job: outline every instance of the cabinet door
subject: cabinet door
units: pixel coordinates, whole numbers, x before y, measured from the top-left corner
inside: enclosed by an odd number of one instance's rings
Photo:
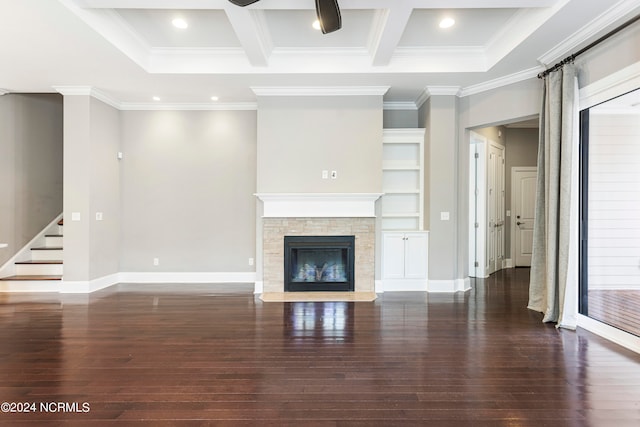
[[[405,263],[404,267],[405,275],[404,277],[408,279],[422,279],[426,278],[428,261],[428,242],[427,235],[423,233],[407,233],[405,243]]]
[[[405,246],[404,233],[383,233],[382,275],[384,279],[399,279],[404,278],[404,274],[405,262],[404,258]]]

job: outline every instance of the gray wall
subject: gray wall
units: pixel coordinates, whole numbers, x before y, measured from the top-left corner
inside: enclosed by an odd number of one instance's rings
[[[0,249],[0,265],[2,265],[62,212],[63,140],[62,116],[63,112],[62,99],[61,95],[43,94],[9,94],[0,97],[0,242],[9,244],[8,248]]]
[[[458,98],[454,96],[431,96],[420,109],[421,121],[426,127],[427,139],[428,163],[424,173],[429,175],[429,213],[430,223],[429,280],[450,280],[455,278],[457,233],[457,194],[458,180],[456,167],[458,122]],[[449,212],[450,220],[440,220],[440,212]]]
[[[254,194],[256,190],[256,111],[125,111],[121,113],[121,133],[124,158],[121,163],[122,213],[122,241],[121,272],[252,272],[256,267],[248,265],[248,258],[255,257],[256,239],[255,229],[256,205]],[[282,169],[282,162],[272,164],[273,169]],[[159,266],[153,266],[153,258],[159,258]]]
[[[383,112],[383,125],[384,129],[399,128],[418,128],[419,118],[418,109],[410,110],[393,110],[385,109]]]
[[[90,243],[91,262],[90,267],[90,278],[97,278],[118,272],[121,244],[120,236],[121,214],[120,194],[121,190],[120,179],[120,162],[117,158],[117,153],[121,150],[120,143],[120,112],[109,106],[91,97],[91,176],[91,196],[89,205],[91,226]],[[103,214],[103,221],[96,221],[95,215],[98,211]]]
[[[382,143],[383,117],[381,96],[295,97],[258,97],[258,142],[257,189],[259,193],[379,193],[382,188]],[[338,179],[322,179],[322,170],[337,170]]]
[[[64,235],[64,257],[65,281],[88,281],[119,272],[120,240],[120,175],[117,153],[120,149],[120,124],[119,111],[89,96],[77,95],[64,97],[64,137],[65,143],[64,158],[65,162],[64,175],[64,214],[65,220]],[[72,220],[73,212],[81,214],[79,222]],[[96,220],[96,212],[103,212],[103,221]]]

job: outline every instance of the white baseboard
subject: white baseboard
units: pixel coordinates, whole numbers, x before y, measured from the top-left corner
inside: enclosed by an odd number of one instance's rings
[[[577,325],[582,328],[635,352],[640,354],[640,337],[628,333],[583,315],[577,314]]]
[[[120,283],[120,274],[118,273],[113,274],[89,281],[67,281],[63,280],[60,289],[60,293],[91,293],[108,287]]]
[[[264,286],[264,282],[262,281],[255,281],[254,290],[254,294],[262,294],[263,292]]]
[[[433,293],[444,293],[465,292],[471,289],[469,277],[463,279],[447,280],[429,280],[428,287],[428,292]]]
[[[120,283],[256,283],[256,272],[120,272]]]
[[[375,280],[374,285],[375,294],[376,293],[384,293],[384,284],[382,280]]]
[[[508,268],[514,268],[512,259],[504,259],[502,262],[502,267],[503,269]]]
[[[396,280],[382,280],[381,283],[383,292],[410,291],[416,291],[427,292],[427,280],[423,279],[398,279]],[[378,292],[378,288],[376,283],[376,292]]]

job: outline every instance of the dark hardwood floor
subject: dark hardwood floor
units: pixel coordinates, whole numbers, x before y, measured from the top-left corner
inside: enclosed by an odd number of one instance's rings
[[[0,425],[75,426],[113,425],[122,426],[403,426],[617,426],[640,426],[640,356],[584,331],[556,330],[553,325],[541,324],[541,314],[527,310],[528,269],[508,269],[474,285],[474,291],[464,294],[387,293],[372,303],[262,303],[252,295],[250,285],[123,285],[88,296],[0,294],[0,402],[36,403],[35,413],[0,413]]]

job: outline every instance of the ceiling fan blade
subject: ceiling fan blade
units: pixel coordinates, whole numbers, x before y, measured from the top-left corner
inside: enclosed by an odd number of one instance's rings
[[[229,0],[231,3],[235,5],[244,7],[256,2],[260,0]]]
[[[341,16],[337,0],[315,0],[317,17],[320,23],[323,34],[331,33],[340,29],[342,25],[341,20]]]

